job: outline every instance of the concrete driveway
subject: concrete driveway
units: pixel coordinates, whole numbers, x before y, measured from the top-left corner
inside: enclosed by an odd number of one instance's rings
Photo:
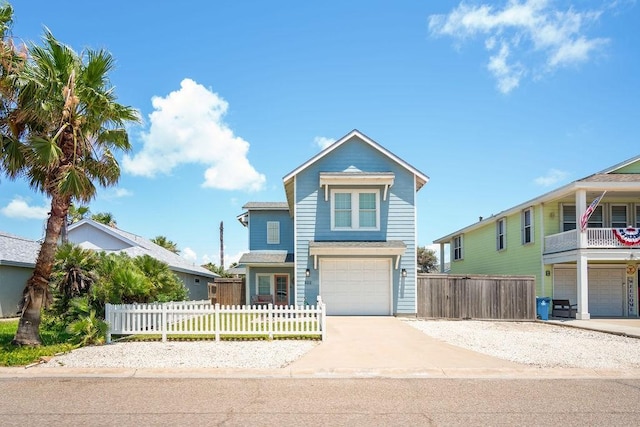
[[[327,316],[327,338],[315,348],[289,366],[292,373],[302,374],[306,371],[317,373],[340,373],[350,371],[380,371],[402,373],[407,371],[428,373],[450,369],[495,370],[524,368],[524,365],[478,353],[448,344],[428,336],[395,317]]]

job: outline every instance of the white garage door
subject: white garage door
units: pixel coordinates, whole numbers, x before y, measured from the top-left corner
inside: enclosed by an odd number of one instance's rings
[[[590,316],[624,316],[624,282],[625,270],[622,268],[588,268],[589,291],[588,302]],[[575,268],[569,269],[556,269],[554,273],[554,298],[565,298],[570,299],[572,303],[577,303],[577,274]]]
[[[332,315],[390,315],[392,298],[391,287],[391,263],[389,259],[320,259],[320,294],[327,307],[327,314]]]

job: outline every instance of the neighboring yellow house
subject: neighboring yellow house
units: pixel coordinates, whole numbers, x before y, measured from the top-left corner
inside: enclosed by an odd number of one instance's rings
[[[592,316],[623,317],[638,317],[638,265],[640,261],[640,155],[545,194],[433,241],[440,246],[440,258],[443,262],[447,248],[450,252],[450,274],[490,274],[535,275],[538,295],[568,300],[578,304],[576,318],[588,320]],[[581,220],[592,207],[592,212],[582,229]]]

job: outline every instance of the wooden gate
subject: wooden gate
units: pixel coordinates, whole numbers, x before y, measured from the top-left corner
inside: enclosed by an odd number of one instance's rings
[[[242,305],[246,305],[245,282],[245,278],[216,278],[214,283],[208,283],[208,296],[212,304],[218,303],[222,306]]]
[[[497,276],[475,275],[423,274],[418,275],[417,302],[418,308],[417,316],[423,318],[475,319],[508,320],[536,320],[535,276]]]

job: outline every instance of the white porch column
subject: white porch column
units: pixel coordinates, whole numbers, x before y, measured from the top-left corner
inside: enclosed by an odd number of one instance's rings
[[[576,319],[590,319],[590,315],[588,309],[588,260],[587,256],[583,254],[582,250],[588,247],[588,235],[586,230],[580,231],[580,219],[585,211],[587,206],[586,195],[586,190],[581,189],[576,191],[575,197],[576,211],[576,223],[578,239],[577,276],[577,305]]]
[[[580,231],[580,218],[587,209],[587,190],[578,190],[576,193],[576,227],[578,231],[578,259],[576,260],[577,280],[578,310],[576,312],[576,319],[590,319],[589,308],[589,261],[582,251],[588,246],[587,230]]]
[[[588,261],[586,256],[579,251],[577,262],[577,305],[576,319],[584,319],[582,320],[590,319],[590,314],[588,310]]]
[[[440,273],[444,273],[445,271],[445,245],[444,243],[440,243],[440,258],[439,256],[440,264]]]

